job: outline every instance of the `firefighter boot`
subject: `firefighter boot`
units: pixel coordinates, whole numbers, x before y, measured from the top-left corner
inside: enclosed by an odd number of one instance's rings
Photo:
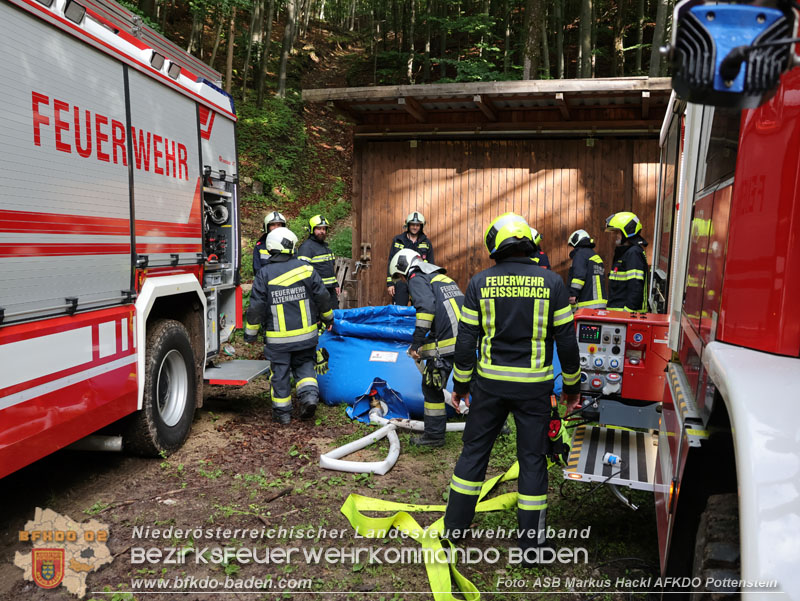
[[[277,411],[273,410],[273,421],[274,421],[281,425],[286,425],[290,424],[291,420],[291,414],[286,411]]]
[[[445,445],[445,430],[446,420],[445,416],[437,416],[427,415],[427,409],[424,418],[424,431],[422,435],[411,437],[409,443],[416,446],[441,447]]]
[[[315,414],[318,404],[318,396],[316,393],[316,388],[299,393],[298,397],[300,418],[304,420],[311,419]]]

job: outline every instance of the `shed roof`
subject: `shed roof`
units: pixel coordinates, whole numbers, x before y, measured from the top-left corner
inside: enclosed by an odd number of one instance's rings
[[[623,78],[486,82],[319,89],[308,89],[301,92],[305,102],[327,102],[354,121],[356,137],[439,135],[480,136],[505,135],[587,135],[658,135],[671,90],[669,78],[627,77]]]

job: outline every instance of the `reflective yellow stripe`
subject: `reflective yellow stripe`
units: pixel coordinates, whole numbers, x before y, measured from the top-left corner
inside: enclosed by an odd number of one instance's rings
[[[461,310],[462,314],[466,314],[477,319],[479,316],[479,312],[470,308],[466,306],[462,306]]]
[[[518,493],[517,498],[517,505],[519,509],[526,510],[541,510],[547,508],[547,495],[525,495],[521,493]]]
[[[440,402],[441,403],[424,402],[424,409],[434,410],[438,410],[442,409],[446,406],[445,405],[444,401]]]
[[[588,259],[591,261],[599,264],[603,264],[603,260],[602,259],[599,255],[595,254]]]
[[[308,319],[308,314],[310,313],[309,300],[305,299],[300,302],[301,306],[300,309],[302,325],[303,329],[307,328],[309,326]],[[281,309],[284,305],[280,305]]]
[[[323,313],[322,312],[322,317],[327,320],[333,318],[333,310],[329,310]]]
[[[278,329],[281,333],[286,331],[286,325],[285,321],[284,308],[283,303],[276,306],[277,317],[278,319]],[[304,324],[306,326],[308,325]]]
[[[458,304],[454,298],[452,298],[448,300],[454,312],[457,322],[460,318],[461,314]],[[452,334],[456,334],[455,330]]]
[[[474,371],[474,367],[468,370],[463,370],[458,367],[454,365],[453,376],[455,380],[463,383],[468,382],[471,378]]]
[[[483,320],[484,336],[481,342],[481,350],[480,354],[481,358],[487,362],[491,361],[492,340],[495,333],[495,304],[494,299],[481,299],[482,310],[483,314]]]
[[[580,368],[575,373],[562,372],[563,383],[566,385],[574,385],[578,383],[580,379]]]
[[[434,318],[434,315],[432,314],[418,312],[415,317],[419,320],[424,320],[430,322],[432,322]]]
[[[319,263],[335,259],[335,256],[331,253],[332,254],[318,255],[310,259],[310,262],[315,263]]]
[[[271,396],[272,404],[277,407],[290,406],[291,404],[291,396],[287,397],[277,397],[273,396],[271,391]]]
[[[592,299],[594,300],[582,301],[576,304],[580,308],[606,308],[606,301],[602,299],[598,300]]]
[[[306,265],[304,265],[293,269],[269,281],[268,284],[278,286],[288,286],[309,276],[313,273],[313,268]]]
[[[552,365],[538,369],[503,366],[498,366],[479,361],[477,369],[477,373],[484,378],[505,381],[510,381],[526,383],[542,382],[553,379],[553,370]]]
[[[403,244],[396,242],[394,244],[395,249],[396,248],[401,249],[405,248]]]
[[[479,325],[479,321],[476,319],[469,316],[465,313],[462,312],[461,316],[460,321],[466,323],[466,324],[475,326]]]
[[[300,380],[296,383],[296,389],[299,390],[304,387],[311,386],[318,387],[317,381],[315,377],[307,377],[309,378],[304,378]]]
[[[443,349],[446,347],[455,345],[456,337],[452,337],[425,344],[419,347],[418,352],[430,351],[436,349],[436,348]]]
[[[269,250],[264,249],[260,249],[259,252],[260,255],[265,256],[269,256],[270,254]]]
[[[461,494],[478,496],[481,492],[483,482],[471,482],[460,478],[453,474],[451,481],[451,489]]]
[[[248,334],[252,333],[255,334],[257,333],[259,328],[259,324],[251,324],[246,321],[245,322],[245,330]]]
[[[585,284],[585,281],[577,278],[574,278],[571,280],[570,287],[577,289],[581,289]]]
[[[315,332],[317,328],[316,324],[311,324],[304,328],[293,330],[267,331],[266,334],[268,338],[281,338],[294,336],[308,333]],[[285,328],[285,324],[283,327]]]
[[[311,262],[311,258],[307,256],[298,256],[297,258],[300,260],[307,262]]]
[[[644,272],[641,270],[629,270],[624,272],[620,271],[614,272],[613,270],[609,275],[609,279],[615,281],[644,280]]]
[[[572,311],[571,307],[567,306],[554,312],[554,319],[553,326],[556,327],[573,321]]]
[[[437,282],[452,283],[453,281],[452,279],[447,276],[443,274],[438,274],[433,277],[431,281],[432,283]]]
[[[332,285],[336,285],[338,283],[336,277],[334,276],[330,276],[332,277],[328,277],[322,278],[323,285],[324,284],[329,287]]]

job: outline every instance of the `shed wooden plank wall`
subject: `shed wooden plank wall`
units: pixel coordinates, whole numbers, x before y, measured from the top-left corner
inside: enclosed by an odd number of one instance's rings
[[[588,230],[597,240],[597,249],[609,268],[614,247],[612,235],[603,233],[605,218],[614,211],[633,210],[643,221],[645,239],[653,240],[659,151],[656,139],[596,139],[591,147],[585,140],[491,140],[417,141],[414,149],[409,141],[385,142],[360,142],[356,144],[354,201],[357,226],[354,238],[354,256],[360,256],[360,242],[372,245],[372,266],[361,274],[360,305],[383,305],[389,302],[385,284],[390,239],[402,231],[404,217],[414,209],[423,212],[429,222],[425,229],[433,243],[436,263],[448,269],[448,273],[464,288],[472,275],[492,264],[483,245],[483,234],[490,220],[509,210],[524,216],[544,237],[542,247],[548,254],[554,269],[565,278],[569,267],[567,236],[578,227]]]

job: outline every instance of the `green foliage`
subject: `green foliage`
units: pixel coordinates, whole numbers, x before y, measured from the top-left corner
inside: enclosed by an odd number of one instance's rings
[[[338,257],[343,257],[352,258],[352,228],[347,227],[335,233],[329,241],[329,245],[334,254]]]
[[[139,8],[138,3],[130,0],[118,0],[118,3],[128,10],[141,17],[143,24],[149,27],[159,33],[164,33],[159,24],[154,21],[150,18]]]
[[[333,223],[349,215],[351,211],[351,206],[349,202],[342,200],[335,200],[330,198],[331,194],[327,198],[321,201],[306,206],[300,209],[298,217],[289,219],[288,226],[298,237],[299,241],[305,239],[308,235],[307,227],[310,218],[318,214],[323,215],[329,223]]]
[[[275,200],[286,202],[293,202],[298,173],[302,173],[306,160],[308,135],[294,99],[282,99],[271,96],[265,99],[263,110],[258,108],[253,104],[247,103],[239,106],[238,139],[240,151],[240,158],[254,179],[262,182],[268,197]]]

